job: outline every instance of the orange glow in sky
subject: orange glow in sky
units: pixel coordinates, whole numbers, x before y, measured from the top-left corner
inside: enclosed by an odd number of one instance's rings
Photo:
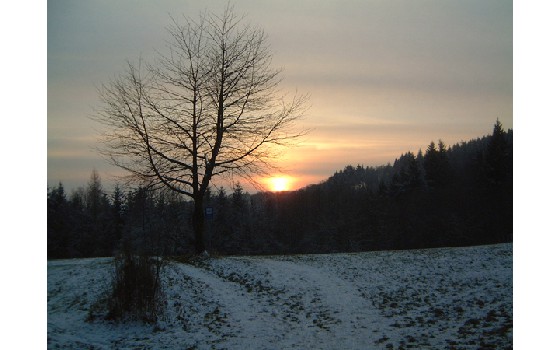
[[[271,191],[293,191],[325,180],[348,165],[378,166],[390,164],[403,153],[425,151],[429,143],[440,139],[449,145],[487,135],[498,117],[505,129],[513,128],[513,6],[511,1],[490,1],[478,0],[455,2],[443,0],[401,3],[389,0],[347,2],[343,0],[322,1],[300,0],[297,6],[286,6],[280,1],[236,0],[235,13],[248,25],[254,25],[265,32],[272,57],[271,69],[281,68],[278,96],[288,99],[294,94],[310,94],[309,106],[304,119],[294,124],[294,131],[311,130],[294,148],[271,149],[272,175],[263,178],[257,171],[253,183],[240,181],[249,193],[265,189]],[[171,12],[180,23],[183,14],[196,17],[198,12],[223,13],[224,3],[199,0],[136,1],[139,5],[131,7],[112,1],[63,1],[48,1],[47,32],[48,57],[47,146],[47,185],[55,187],[60,181],[68,191],[81,187],[88,181],[92,169],[98,170],[107,191],[113,186],[110,181],[126,174],[114,166],[94,150],[98,143],[100,125],[90,117],[102,108],[97,88],[122,72],[128,58],[134,63],[139,56],[149,64],[165,51]],[[213,184],[233,188],[229,176],[212,179]]]
[[[290,189],[291,182],[291,178],[284,176],[275,176],[277,177],[272,177],[268,179],[268,185],[270,190],[276,192],[291,190]]]

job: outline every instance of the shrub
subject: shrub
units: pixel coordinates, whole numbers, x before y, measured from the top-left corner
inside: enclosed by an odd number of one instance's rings
[[[117,256],[114,263],[115,267],[113,275],[112,288],[111,293],[108,299],[108,312],[106,319],[119,321],[134,320],[139,320],[148,323],[153,323],[157,322],[158,316],[162,314],[164,302],[163,293],[160,281],[160,274],[162,269],[163,263],[162,259],[143,255],[137,255],[130,253],[124,253]]]

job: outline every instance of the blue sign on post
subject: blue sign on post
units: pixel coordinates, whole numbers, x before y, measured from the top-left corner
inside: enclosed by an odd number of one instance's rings
[[[206,219],[211,219],[209,220],[213,219],[213,207],[206,207],[205,210],[205,215]]]

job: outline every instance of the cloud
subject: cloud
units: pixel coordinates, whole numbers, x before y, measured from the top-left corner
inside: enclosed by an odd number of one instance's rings
[[[283,90],[310,93],[312,105],[302,126],[314,129],[301,147],[287,151],[279,162],[308,181],[327,177],[348,164],[380,165],[391,161],[403,152],[424,148],[432,140],[442,139],[449,144],[487,134],[498,117],[507,129],[513,127],[513,94],[512,3],[505,1],[447,1],[432,0],[417,2],[396,0],[384,1],[349,0],[269,2],[253,0],[238,0],[235,5],[237,13],[247,13],[246,20],[262,27],[269,37],[274,66],[283,67]],[[164,49],[169,15],[197,17],[200,10],[221,11],[228,1],[119,1],[101,0],[93,2],[59,0],[48,3],[48,182],[56,181],[84,174],[83,181],[87,181],[92,168],[109,167],[90,150],[95,146],[97,125],[89,119],[99,105],[96,87],[122,70],[126,59],[136,60],[140,55],[149,62],[156,49]]]

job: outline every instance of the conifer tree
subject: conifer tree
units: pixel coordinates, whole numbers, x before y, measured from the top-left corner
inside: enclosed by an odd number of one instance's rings
[[[429,145],[425,153],[424,158],[425,179],[427,184],[428,188],[435,188],[438,184],[438,165],[439,161],[438,152],[436,148],[435,143],[432,141]]]
[[[47,205],[47,254],[48,258],[63,258],[68,257],[67,247],[69,242],[69,238],[68,211],[66,196],[63,185],[60,181],[58,187],[52,189],[48,192]]]
[[[433,140],[429,145],[424,156],[424,166],[426,185],[431,189],[442,187],[450,182],[451,172],[451,168],[447,154],[447,149],[443,141],[439,140],[437,148]]]
[[[491,186],[503,185],[506,180],[508,173],[508,150],[505,132],[500,121],[496,120],[493,131],[493,133],[491,137],[487,148],[485,160],[485,169],[487,178]]]

